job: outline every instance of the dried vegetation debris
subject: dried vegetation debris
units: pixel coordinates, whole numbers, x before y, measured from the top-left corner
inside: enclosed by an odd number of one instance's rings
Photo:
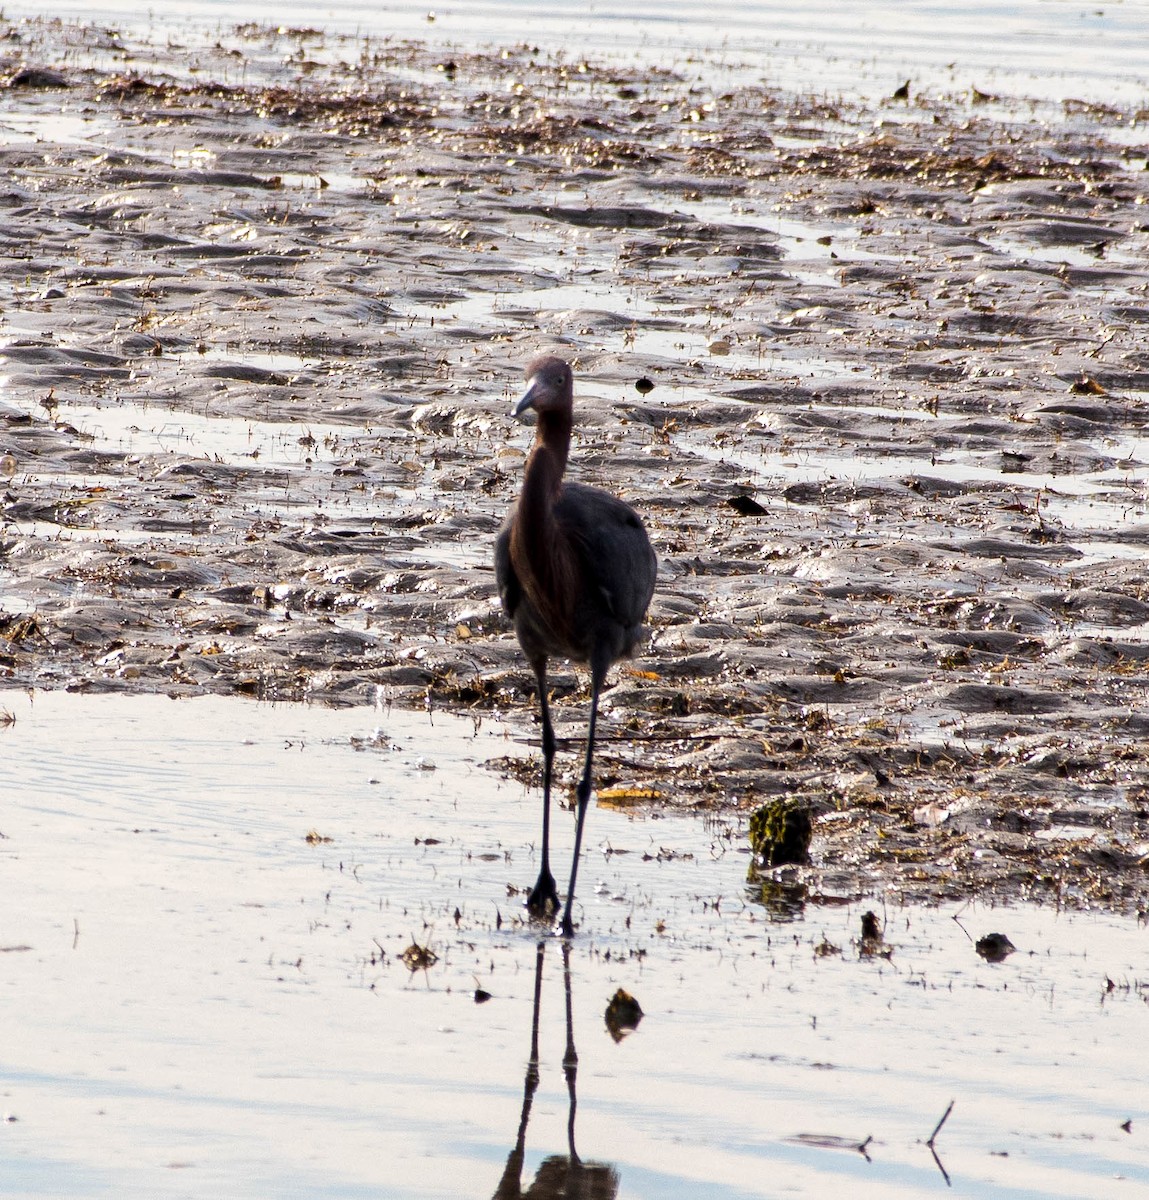
[[[662,562],[649,650],[607,697],[601,787],[657,791],[666,803],[730,809],[791,797],[815,814],[810,887],[962,896],[972,890],[1132,907],[1148,903],[1149,773],[1144,757],[1148,609],[1144,328],[1149,321],[1144,113],[950,95],[880,106],[788,96],[720,73],[573,63],[524,47],[443,58],[425,47],[244,27],[186,56],[64,23],[4,22],[8,103],[35,133],[3,142],[3,397],[0,418],[0,675],[10,684],[364,700],[378,686],[398,698],[500,711],[530,725],[530,676],[495,605],[488,549],[518,484],[527,436],[504,417],[520,368],[541,346],[560,346],[586,381],[572,471],[621,492],[644,513]],[[556,675],[558,713],[578,729],[587,695],[574,674]]]

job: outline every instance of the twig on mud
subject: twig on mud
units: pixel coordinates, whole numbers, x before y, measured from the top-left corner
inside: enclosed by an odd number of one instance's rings
[[[800,1133],[784,1140],[796,1145],[816,1147],[820,1149],[853,1151],[861,1154],[868,1162],[872,1161],[868,1152],[868,1148],[873,1141],[872,1135],[868,1135],[861,1143],[854,1138],[836,1135]]]
[[[669,732],[667,733],[622,734],[611,736],[596,737],[596,744],[618,744],[650,742],[654,743],[673,742],[691,743],[696,742],[715,742],[730,734],[720,732],[697,734],[677,734]],[[576,737],[556,736],[556,746],[560,748],[570,748],[580,744],[580,739]],[[540,737],[519,736],[511,739],[520,744],[529,745],[539,745]]]
[[[935,1139],[949,1117],[954,1107],[955,1101],[951,1100],[945,1111],[933,1130],[929,1138],[925,1143],[930,1150],[932,1156],[948,1187],[952,1187],[952,1182],[950,1177],[939,1157],[935,1147]]]
[[[948,1119],[954,1107],[955,1101],[951,1100],[945,1111],[925,1144],[933,1150],[936,1137]]]

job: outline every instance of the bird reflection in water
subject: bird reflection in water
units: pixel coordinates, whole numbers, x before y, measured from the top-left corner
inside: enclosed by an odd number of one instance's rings
[[[523,1100],[516,1142],[508,1157],[506,1167],[492,1200],[516,1200],[528,1197],[534,1200],[615,1200],[619,1187],[619,1175],[610,1164],[582,1161],[577,1152],[575,1142],[577,1055],[574,1042],[571,993],[570,945],[562,944],[564,985],[566,1009],[566,1047],[562,1063],[569,1094],[567,1133],[568,1151],[566,1155],[548,1155],[540,1165],[533,1181],[525,1191],[521,1185],[527,1133],[534,1096],[539,1084],[539,1022],[546,944],[540,941],[537,948],[530,1053],[525,1078]]]

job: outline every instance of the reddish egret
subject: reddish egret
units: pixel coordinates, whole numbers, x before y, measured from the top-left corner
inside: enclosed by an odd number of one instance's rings
[[[541,715],[544,780],[541,869],[526,906],[536,916],[559,910],[559,897],[549,863],[550,792],[555,744],[547,694],[547,663],[552,655],[588,665],[591,677],[591,701],[584,768],[578,787],[574,851],[561,929],[565,936],[573,935],[572,908],[585,814],[591,791],[592,761],[599,696],[611,664],[634,651],[655,584],[656,559],[645,529],[633,509],[609,493],[563,480],[573,426],[573,387],[571,366],[557,357],[541,357],[527,368],[528,388],[514,411],[517,417],[531,407],[537,412],[536,440],[526,466],[521,496],[500,532],[495,546],[495,570],[501,600],[537,680]]]

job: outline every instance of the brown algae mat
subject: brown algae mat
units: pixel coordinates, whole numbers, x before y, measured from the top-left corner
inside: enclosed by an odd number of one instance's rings
[[[543,348],[569,357],[578,379],[571,476],[615,490],[644,514],[661,563],[647,649],[606,694],[597,780],[601,801],[734,811],[793,795],[816,814],[812,866],[772,873],[765,882],[829,899],[879,892],[934,899],[975,895],[1143,910],[1149,903],[1146,520],[1149,269],[1145,112],[960,93],[893,95],[884,103],[785,94],[733,68],[579,63],[522,46],[446,56],[421,45],[248,26],[149,44],[104,27],[0,20],[3,288],[0,413],[0,679],[6,686],[411,703],[495,713],[535,737],[531,677],[496,603],[489,548],[518,485],[530,433],[506,416],[524,364]],[[554,678],[565,781],[572,784],[586,709],[585,680],[561,667]]]

